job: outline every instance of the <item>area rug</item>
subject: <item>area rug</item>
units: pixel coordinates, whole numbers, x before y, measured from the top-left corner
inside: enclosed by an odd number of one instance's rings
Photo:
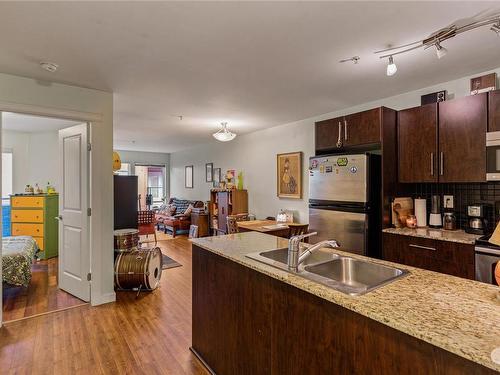
[[[178,267],[182,266],[181,264],[164,254],[162,254],[162,259],[163,257],[162,265],[163,263],[162,269],[166,269]]]

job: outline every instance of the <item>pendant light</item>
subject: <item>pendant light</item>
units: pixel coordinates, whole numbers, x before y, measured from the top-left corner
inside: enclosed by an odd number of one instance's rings
[[[435,43],[436,50],[436,54],[438,58],[439,59],[440,59],[446,55],[448,51],[448,50],[440,45],[439,41]]]
[[[217,132],[213,134],[213,137],[219,141],[224,142],[230,141],[234,139],[236,136],[236,134],[229,131],[227,127],[227,122],[222,122],[221,124],[222,128]]]
[[[393,56],[389,56],[389,65],[388,63],[386,72],[387,76],[391,76],[395,74],[397,71],[397,67],[395,63],[394,62]]]

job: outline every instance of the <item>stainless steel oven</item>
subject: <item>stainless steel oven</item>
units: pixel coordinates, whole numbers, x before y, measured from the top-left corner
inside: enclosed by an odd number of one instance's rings
[[[486,166],[487,172],[486,179],[489,181],[500,181],[500,131],[495,132],[490,132],[486,133]]]
[[[478,281],[484,282],[489,284],[498,285],[495,279],[494,273],[497,262],[500,261],[500,248],[494,245],[490,245],[476,244],[475,249],[475,279]]]

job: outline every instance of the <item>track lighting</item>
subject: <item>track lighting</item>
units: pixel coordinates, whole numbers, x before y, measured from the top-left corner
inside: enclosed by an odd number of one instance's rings
[[[395,63],[394,62],[393,56],[389,56],[389,63],[388,63],[386,72],[387,76],[391,76],[395,74],[397,71],[397,67]]]
[[[446,55],[448,51],[448,50],[440,45],[439,41],[438,40],[435,44],[436,50],[436,54],[438,58],[439,59],[440,59]]]
[[[492,31],[496,33],[498,37],[499,35],[500,37],[500,20],[497,24],[491,25],[493,26],[489,29]]]

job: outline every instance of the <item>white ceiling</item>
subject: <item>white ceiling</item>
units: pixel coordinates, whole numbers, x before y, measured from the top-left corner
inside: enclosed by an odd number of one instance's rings
[[[462,18],[468,18],[486,10],[498,10],[499,2],[465,2],[146,2],[74,2],[0,2],[0,72],[20,75],[112,91],[115,95],[115,146],[122,149],[171,152],[213,140],[210,135],[217,130],[219,121],[228,121],[230,128],[239,134],[302,119],[498,67],[500,59],[500,39],[485,27],[442,43],[450,51],[445,58],[437,61],[434,51],[418,51],[397,58],[398,74],[392,77],[385,77],[385,63],[371,53],[392,44],[402,44],[421,39],[436,30]],[[41,70],[37,64],[42,60],[55,61],[61,68],[53,74]],[[338,64],[338,59],[361,55],[360,65]],[[176,115],[185,116],[181,122]]]
[[[2,130],[8,130],[31,133],[36,132],[44,132],[55,131],[81,123],[73,121],[53,118],[27,115],[14,113],[2,112]]]

